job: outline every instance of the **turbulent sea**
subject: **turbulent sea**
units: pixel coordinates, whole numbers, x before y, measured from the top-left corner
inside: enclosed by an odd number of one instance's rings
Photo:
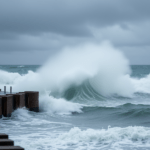
[[[12,117],[8,118],[3,117],[0,121],[0,133],[5,133],[10,135],[10,139],[14,140],[16,145],[22,146],[27,150],[150,150],[150,66],[146,65],[137,65],[129,66],[125,59],[122,64],[119,58],[124,59],[123,55],[115,56],[116,64],[109,58],[110,62],[107,67],[105,62],[95,62],[96,58],[88,65],[89,60],[90,59],[86,58],[88,61],[82,62],[79,57],[77,61],[72,59],[76,57],[74,56],[68,61],[75,62],[70,64],[66,61],[66,55],[63,53],[55,58],[56,60],[51,60],[42,66],[24,65],[0,65],[0,87],[2,90],[4,85],[7,85],[7,90],[11,84],[13,87],[13,91],[38,90],[40,93],[39,102],[40,100],[40,113],[31,112],[24,108],[13,112]],[[95,68],[93,68],[94,63],[101,64]],[[55,61],[59,59],[59,62]]]

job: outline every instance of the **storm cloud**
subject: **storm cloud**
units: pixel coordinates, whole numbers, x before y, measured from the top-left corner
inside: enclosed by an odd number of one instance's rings
[[[42,64],[49,56],[67,46],[73,46],[85,43],[93,42],[94,43],[99,43],[105,40],[109,41],[116,47],[123,51],[132,64],[150,64],[149,55],[150,57],[150,33],[149,29],[150,23],[150,1],[148,0],[74,0],[31,0],[33,1],[27,0],[26,1],[20,0],[10,0],[12,1],[1,0],[0,3],[0,64],[5,64],[5,60],[9,57],[8,63],[15,64]],[[28,58],[27,62],[24,57]]]

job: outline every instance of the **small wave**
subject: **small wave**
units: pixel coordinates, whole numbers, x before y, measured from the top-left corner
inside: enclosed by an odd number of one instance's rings
[[[150,144],[150,128],[142,127],[136,127],[128,126],[130,127],[123,128],[117,127],[113,127],[115,128],[108,127],[108,129],[95,130],[93,129],[81,130],[80,128],[76,127],[72,128],[68,133],[65,133],[59,136],[60,139],[69,141],[67,140],[75,141],[80,142],[78,141],[89,142],[94,142],[92,141],[101,142],[110,142],[110,141],[114,142],[120,141],[124,139],[126,139],[132,141],[139,141],[143,143],[144,142],[149,142]]]
[[[24,134],[19,136],[19,139],[17,135],[16,141],[18,145],[22,145],[25,148],[30,150],[31,149],[59,149],[66,150],[64,149],[77,150],[81,150],[85,149],[92,150],[100,150],[98,149],[105,150],[109,150],[107,149],[116,150],[123,150],[136,149],[140,150],[143,149],[143,150],[150,147],[150,128],[143,127],[137,126],[130,126],[125,128],[115,127],[114,128],[108,127],[108,129],[99,129],[101,130],[89,129],[83,130],[78,127],[73,127],[70,131],[66,132],[65,131],[61,132],[53,132],[42,131],[43,133],[38,132],[30,134]]]
[[[31,119],[31,115],[30,115],[28,110],[25,108],[19,108],[13,112],[11,118],[14,119],[25,121],[29,119],[30,117]]]
[[[97,130],[92,129],[82,130],[80,128],[76,127],[72,128],[68,133],[64,133],[60,135],[59,136],[56,140],[52,141],[56,144],[66,146],[66,148],[72,147],[80,149],[84,148],[91,149],[112,149],[121,148],[125,147],[127,150],[129,146],[136,147],[141,146],[145,147],[150,146],[150,128],[140,127],[136,127],[128,126],[130,127],[122,128],[118,127],[105,129]]]
[[[106,126],[108,122],[113,126],[122,126],[124,127],[130,125],[140,125],[149,126],[150,124],[149,120],[150,112],[150,105],[145,105],[139,104],[137,105],[128,103],[116,107],[100,106],[84,106],[82,110],[83,112],[84,113],[79,115],[83,116],[88,115],[88,119],[90,120],[91,119],[96,122],[104,125],[105,126]]]
[[[22,68],[26,66],[20,65],[22,66],[18,66],[16,67]]]

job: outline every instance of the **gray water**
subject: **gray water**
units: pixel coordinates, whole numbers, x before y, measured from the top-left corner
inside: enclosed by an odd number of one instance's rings
[[[132,73],[130,77],[133,80],[137,80],[134,82],[136,90],[131,97],[127,97],[116,94],[105,96],[97,92],[90,84],[88,80],[77,86],[73,85],[68,88],[61,94],[57,91],[50,93],[40,93],[40,113],[30,112],[25,108],[16,110],[12,115],[12,117],[8,118],[3,117],[0,121],[0,132],[9,134],[11,139],[15,140],[15,145],[19,145],[23,147],[27,150],[77,150],[109,150],[141,150],[150,149],[150,88],[148,93],[147,91],[150,86],[150,66],[135,65],[137,66],[131,66]],[[10,85],[16,84],[10,78],[15,75],[14,79],[26,76],[38,71],[41,66],[33,66],[5,65],[0,67],[0,84],[0,88],[3,88],[3,84]],[[31,73],[27,71],[32,71]]]

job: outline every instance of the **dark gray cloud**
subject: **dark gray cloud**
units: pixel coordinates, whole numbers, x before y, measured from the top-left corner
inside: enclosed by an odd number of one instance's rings
[[[139,1],[141,0],[81,0],[72,1],[68,0],[43,0],[45,1],[37,0],[28,1],[30,0],[23,1],[17,0],[13,0],[11,1],[0,1],[0,15],[1,19],[0,24],[0,31],[2,32],[20,33],[37,35],[46,32],[51,32],[71,36],[78,36],[83,35],[87,36],[90,32],[87,27],[87,25],[98,26],[110,26],[114,24],[125,24],[131,22],[149,20],[150,14],[150,10],[149,8],[150,4],[150,0]]]
[[[37,52],[37,58],[40,53],[42,53],[38,51],[43,51],[46,53],[51,53],[45,51],[57,51],[65,46],[72,45],[77,45],[82,43],[91,42],[100,42],[104,40],[108,40],[117,47],[123,50],[128,56],[131,60],[131,58],[128,51],[134,47],[135,50],[137,46],[136,52],[133,52],[131,56],[141,53],[145,46],[150,47],[150,33],[149,29],[150,21],[150,1],[148,0],[80,0],[31,0],[10,0],[12,1],[0,0],[0,60],[2,57],[2,53],[13,52],[18,52],[18,56],[21,55],[19,52],[25,52],[32,51]],[[22,61],[19,59],[18,63]],[[138,64],[138,60],[136,59],[136,60]],[[43,57],[44,60],[44,54]]]

